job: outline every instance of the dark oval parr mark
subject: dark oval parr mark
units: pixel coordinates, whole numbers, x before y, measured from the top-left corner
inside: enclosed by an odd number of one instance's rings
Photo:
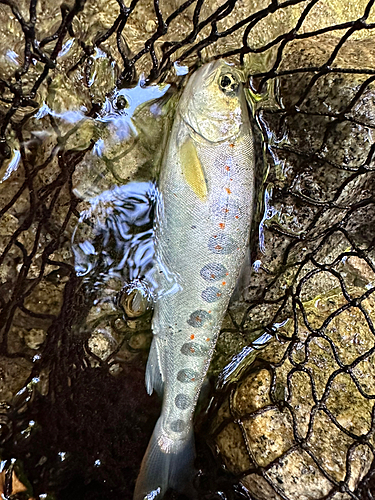
[[[189,342],[182,345],[181,349],[181,353],[187,356],[196,357],[206,356],[209,352],[209,348],[203,345],[193,342]]]
[[[192,313],[191,313],[190,317],[187,321],[187,323],[191,326],[195,328],[199,328],[204,326],[203,325],[210,319],[210,315],[207,311],[201,310],[197,310]]]
[[[187,396],[181,393],[182,394],[178,394],[175,399],[175,404],[177,408],[181,410],[185,410],[188,409],[191,405],[191,399]]]
[[[190,369],[183,369],[178,372],[177,376],[177,380],[180,382],[185,383],[192,383],[196,381],[199,374],[195,371]]]
[[[227,270],[224,265],[223,265],[219,263],[211,263],[207,264],[201,269],[200,274],[203,279],[209,282],[212,282],[220,280],[224,278],[227,274]]]
[[[219,200],[213,207],[213,214],[221,220],[233,219],[237,220],[241,218],[242,214],[241,208],[238,201],[232,200]]]
[[[219,234],[209,238],[208,245],[209,250],[215,254],[228,255],[232,253],[236,250],[237,246],[235,242],[231,237],[224,234]]]
[[[185,428],[186,427],[186,423],[182,420],[174,420],[170,425],[170,429],[174,432],[178,433],[182,432]]]
[[[215,302],[215,301],[219,300],[222,294],[220,290],[216,287],[212,286],[213,287],[209,287],[204,290],[203,291],[201,295],[203,299],[204,300],[209,303]]]

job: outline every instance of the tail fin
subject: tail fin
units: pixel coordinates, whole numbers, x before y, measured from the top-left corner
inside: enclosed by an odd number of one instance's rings
[[[154,430],[141,465],[134,492],[133,500],[160,500],[170,487],[180,492],[191,492],[192,488],[191,482],[194,472],[194,459],[195,455],[193,429],[189,434],[184,441],[173,442],[170,438],[165,437],[165,450],[161,448],[163,441],[161,418],[159,418]]]

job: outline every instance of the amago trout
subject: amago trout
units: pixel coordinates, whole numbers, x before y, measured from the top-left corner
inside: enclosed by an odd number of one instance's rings
[[[162,411],[144,457],[134,493],[134,500],[149,500],[162,497],[170,486],[181,491],[191,473],[194,457],[193,416],[198,396],[213,353],[223,318],[247,252],[254,195],[254,147],[247,106],[242,84],[243,77],[240,71],[222,61],[216,61],[203,66],[191,76],[180,99],[161,171],[155,233],[157,298],[152,325],[154,336],[149,356],[146,375],[147,390],[151,394],[154,389],[163,395]]]

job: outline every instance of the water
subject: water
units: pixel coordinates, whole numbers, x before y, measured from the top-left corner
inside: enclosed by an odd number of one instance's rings
[[[95,118],[87,117],[83,108],[56,110],[44,103],[32,119],[33,133],[42,143],[41,161],[54,149],[49,142],[58,137],[58,148],[82,151],[91,147],[77,166],[73,175],[72,189],[81,200],[78,205],[79,217],[70,224],[74,269],[79,281],[76,291],[78,300],[67,313],[64,319],[76,318],[72,323],[70,337],[56,337],[56,346],[71,345],[72,349],[65,349],[62,359],[72,359],[72,366],[67,369],[65,389],[58,395],[59,402],[53,413],[52,422],[64,421],[64,428],[58,432],[48,428],[46,417],[48,405],[41,400],[38,410],[26,415],[12,453],[22,460],[25,447],[33,450],[33,458],[28,463],[28,470],[40,462],[52,471],[56,466],[60,472],[51,476],[45,487],[58,493],[58,498],[72,498],[72,491],[89,492],[97,489],[102,498],[109,494],[115,498],[127,495],[136,474],[136,460],[140,461],[158,411],[157,400],[151,402],[143,391],[144,366],[151,337],[150,314],[155,293],[152,285],[154,208],[157,197],[157,176],[177,97],[167,85],[146,87],[140,82],[133,88],[114,91],[107,95]],[[259,179],[259,209],[255,218],[260,244],[253,241],[254,269],[252,279],[243,299],[234,301],[226,318],[211,371],[219,375],[215,390],[225,391],[227,386],[239,382],[256,358],[257,349],[263,349],[279,331],[289,333],[291,312],[286,308],[277,318],[277,304],[259,302],[251,311],[246,308],[262,285],[265,274],[279,272],[281,251],[275,258],[272,231],[276,228],[284,234],[299,238],[307,226],[305,212],[297,213],[290,198],[280,198],[280,192],[288,183],[290,174],[276,152],[291,143],[285,133],[282,138],[269,128],[268,122],[258,117],[272,148],[276,174],[268,177],[264,189]],[[216,470],[203,433],[198,435],[198,462],[201,472],[197,483],[199,491],[210,491],[211,498],[227,498],[228,491],[240,498],[246,498],[246,493],[229,486],[231,478]],[[48,391],[38,377],[18,396],[23,404],[30,401],[34,391],[48,398]],[[14,148],[12,155],[5,164],[2,182],[17,178],[20,154]],[[293,267],[290,275],[283,273],[274,293],[287,289],[297,270]],[[45,448],[42,457],[36,446],[41,428],[47,445],[54,451],[45,460]],[[111,476],[110,467],[131,470],[118,484],[115,480],[108,486]],[[33,358],[36,366],[45,366],[55,374],[48,361],[54,356],[44,354]],[[305,195],[303,171],[293,185],[296,194]],[[89,427],[87,414],[79,424],[80,407],[95,413]],[[325,282],[304,291],[307,301],[317,290],[317,286],[334,286]],[[73,471],[78,476],[64,487],[58,476],[69,478]],[[108,418],[111,437],[98,444],[95,437],[106,435]],[[74,347],[84,344],[81,354],[73,358]],[[84,359],[85,374],[74,371]],[[137,458],[129,461],[129,450],[135,448]],[[75,446],[70,440],[78,431],[81,435]],[[82,454],[82,449],[87,439],[93,441]],[[46,125],[51,119],[60,133]],[[136,427],[137,444],[130,437]],[[121,435],[121,443],[115,444],[112,438]],[[219,484],[225,484],[225,492],[216,489]],[[271,317],[274,325],[265,331]],[[49,343],[55,334],[49,329]],[[70,397],[74,402],[74,409],[69,406]],[[56,260],[70,261],[61,255]],[[79,457],[84,467],[76,464]],[[49,267],[50,275],[57,268]],[[370,277],[365,286],[372,286]],[[201,409],[208,405],[203,401]],[[97,470],[99,479],[94,479]]]
[[[90,200],[90,208],[81,212],[78,224],[73,233],[72,247],[75,260],[75,269],[78,276],[82,276],[87,280],[95,274],[96,282],[100,281],[104,282],[112,278],[122,280],[129,283],[137,279],[145,278],[152,265],[153,255],[153,214],[157,193],[154,183],[150,182],[133,182],[123,186],[116,186],[104,192]]]

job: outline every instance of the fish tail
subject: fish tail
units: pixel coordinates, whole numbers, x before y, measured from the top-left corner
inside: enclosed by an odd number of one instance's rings
[[[142,462],[141,467],[136,483],[133,500],[160,500],[170,487],[178,491],[191,494],[193,490],[191,481],[194,474],[194,462],[195,454],[193,428],[189,433],[186,439],[175,442],[163,434],[161,422],[161,418],[159,418],[154,430]]]

